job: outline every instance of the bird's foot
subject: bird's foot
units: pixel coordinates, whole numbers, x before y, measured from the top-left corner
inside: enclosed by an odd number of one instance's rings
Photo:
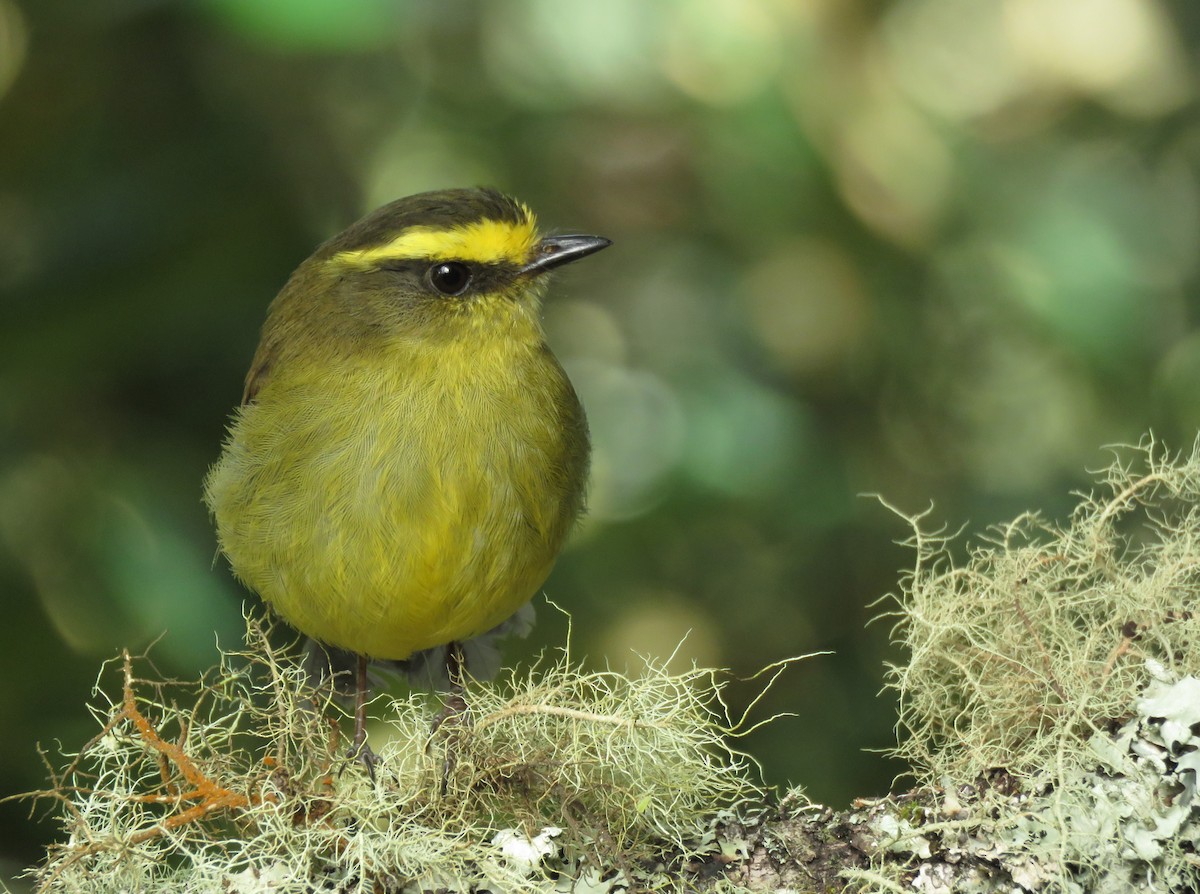
[[[360,762],[366,770],[372,783],[376,783],[376,767],[382,762],[365,741],[353,743],[347,754],[347,760]]]
[[[448,724],[451,729],[471,726],[471,715],[470,708],[462,692],[456,691],[449,694],[441,711],[435,717],[431,724],[429,739],[430,743],[435,738],[443,726]]]

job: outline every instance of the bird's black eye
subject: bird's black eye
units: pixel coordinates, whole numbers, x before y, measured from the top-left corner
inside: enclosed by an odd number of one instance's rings
[[[444,295],[453,296],[461,294],[470,284],[472,277],[471,272],[467,265],[460,262],[452,261],[435,264],[429,269],[428,279],[433,288]]]

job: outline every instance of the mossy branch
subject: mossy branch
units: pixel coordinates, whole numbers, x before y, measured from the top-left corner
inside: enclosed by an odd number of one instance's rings
[[[646,863],[685,861],[715,809],[762,798],[751,762],[726,744],[734,729],[719,695],[723,684],[715,672],[693,668],[676,674],[650,661],[636,680],[613,672],[581,673],[564,657],[492,684],[468,680],[466,691],[471,720],[429,735],[436,708],[425,696],[376,698],[372,739],[381,759],[375,784],[346,753],[339,726],[347,718],[329,690],[314,690],[293,650],[277,650],[264,623],[248,616],[247,645],[201,681],[190,685],[137,679],[130,655],[121,656],[114,696],[96,688],[101,731],[52,776],[52,788],[28,796],[61,804],[66,843],[56,847],[36,877],[42,891],[96,891],[99,880],[110,890],[254,890],[251,880],[270,878],[270,891],[318,891],[326,884],[368,890],[399,890],[417,879],[435,887],[465,890],[483,884],[509,891],[534,890],[545,876],[494,843],[497,832],[511,828],[532,839],[540,830],[561,827],[553,847],[579,870],[620,866],[627,875]]]
[[[952,562],[945,534],[927,530],[929,512],[907,517],[916,558],[888,614],[909,660],[889,670],[899,701],[899,755],[908,762],[916,786],[908,793],[858,802],[842,813],[810,804],[797,789],[771,804],[751,760],[728,745],[749,723],[729,720],[718,672],[694,668],[678,674],[650,661],[638,677],[578,671],[567,653],[495,684],[467,681],[471,721],[428,736],[435,709],[419,696],[377,698],[372,738],[382,759],[377,783],[344,755],[343,712],[328,691],[314,691],[292,653],[275,649],[261,623],[249,618],[247,645],[192,687],[135,678],[130,656],[122,656],[114,697],[96,687],[98,732],[35,797],[58,806],[66,838],[34,873],[41,892],[189,891],[252,894],[303,892],[527,892],[703,889],[1009,892],[1195,891],[1200,883],[1200,454],[1172,459],[1151,442],[1120,454],[1064,526],[1028,513],[997,529],[960,564]]]

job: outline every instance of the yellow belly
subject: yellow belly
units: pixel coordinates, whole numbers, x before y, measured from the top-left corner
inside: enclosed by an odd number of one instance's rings
[[[579,510],[587,462],[586,429],[576,398],[556,362],[544,351],[525,356],[437,358],[404,357],[386,367],[348,364],[319,376],[278,378],[235,417],[225,451],[206,481],[206,498],[216,518],[220,543],[236,574],[299,631],[327,643],[376,658],[402,659],[419,650],[480,634],[512,615],[543,583]]]

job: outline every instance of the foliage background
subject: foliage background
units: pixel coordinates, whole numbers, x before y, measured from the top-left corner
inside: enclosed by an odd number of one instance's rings
[[[24,791],[43,782],[34,741],[79,743],[92,733],[82,707],[100,659],[163,635],[152,654],[163,672],[185,676],[215,661],[214,634],[235,641],[244,597],[215,554],[198,484],[217,450],[269,298],[316,243],[382,201],[427,188],[488,183],[522,196],[548,225],[606,234],[616,247],[561,276],[545,315],[553,344],[573,375],[591,416],[597,452],[591,515],[545,589],[573,614],[577,653],[622,668],[633,650],[664,657],[690,629],[681,657],[749,673],[773,659],[823,648],[836,654],[808,662],[761,709],[799,712],[745,740],[773,783],[799,782],[829,804],[884,790],[900,768],[865,750],[893,743],[894,704],[878,697],[888,630],[865,624],[910,557],[891,542],[905,530],[863,492],[979,530],[1031,506],[1059,514],[1106,444],[1136,440],[1149,428],[1175,446],[1189,445],[1200,422],[1200,336],[1193,332],[1200,223],[1200,121],[1196,113],[1198,8],[1185,0],[645,0],[414,3],[389,0],[0,0],[0,592],[6,620],[0,627],[0,791]],[[0,874],[12,876],[54,832],[9,804],[0,815]],[[563,642],[565,621],[547,609],[525,652]]]

